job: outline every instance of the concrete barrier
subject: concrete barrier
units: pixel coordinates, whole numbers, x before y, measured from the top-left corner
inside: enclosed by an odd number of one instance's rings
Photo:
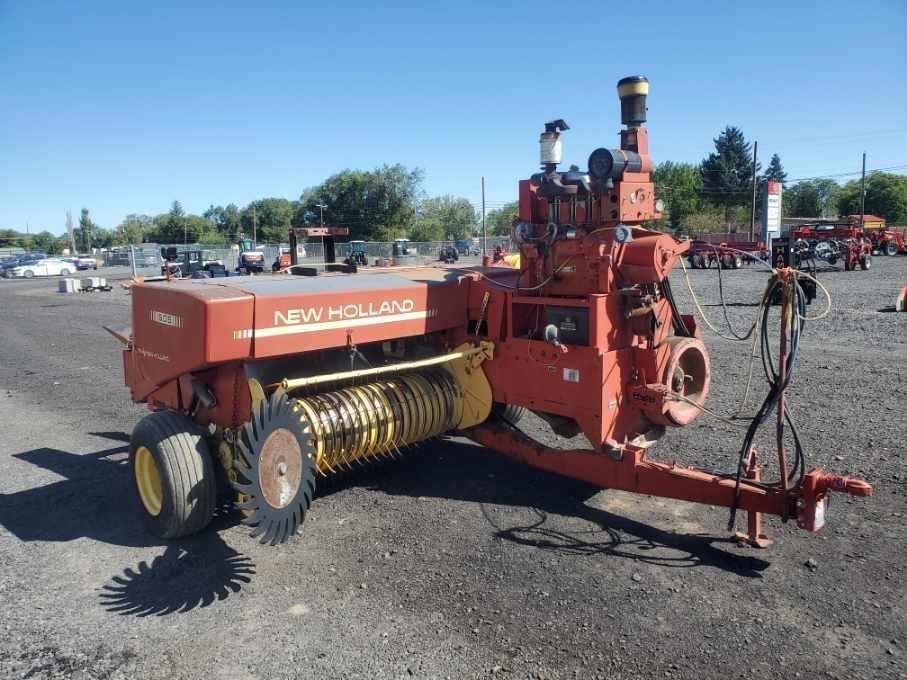
[[[64,278],[58,281],[58,292],[63,293],[73,293],[80,292],[82,288],[82,284],[79,279],[69,278]]]

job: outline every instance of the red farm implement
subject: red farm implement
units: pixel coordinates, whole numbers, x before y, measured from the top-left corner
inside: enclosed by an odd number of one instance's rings
[[[739,269],[745,264],[750,264],[756,261],[765,261],[768,257],[768,251],[764,243],[760,241],[743,241],[714,243],[704,240],[693,240],[687,255],[687,259],[692,269],[710,268],[714,265],[727,269]]]
[[[812,258],[825,261],[832,266],[843,261],[845,271],[852,271],[857,269],[870,270],[873,245],[859,227],[847,225],[803,225],[792,231],[791,236],[794,241],[794,249],[800,259]]]

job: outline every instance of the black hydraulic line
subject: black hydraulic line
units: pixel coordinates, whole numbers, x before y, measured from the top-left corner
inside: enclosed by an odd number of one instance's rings
[[[692,333],[687,326],[680,313],[674,297],[669,279],[665,278],[661,283],[663,294],[669,303],[672,313],[672,318],[675,335],[687,337],[692,337]]]
[[[785,380],[781,382],[772,356],[768,330],[768,313],[763,313],[761,323],[760,351],[765,376],[770,388],[759,409],[748,427],[739,455],[735,478],[735,488],[734,501],[731,507],[728,528],[732,531],[735,521],[746,456],[751,449],[754,438],[759,428],[777,408],[780,395],[790,383],[799,353],[800,341],[803,329],[803,320],[806,310],[805,293],[799,283],[795,281],[794,290],[795,303],[791,323],[791,339],[790,350],[787,358]],[[805,471],[805,456],[799,434],[786,404],[784,410],[784,420],[790,427],[794,443],[795,458],[790,470],[782,472],[791,480],[799,473],[801,479]],[[782,283],[774,276],[766,288],[766,295],[768,299]]]
[[[728,309],[725,300],[723,287],[722,268],[721,258],[718,249],[712,245],[716,261],[718,273],[719,291],[719,295],[725,321],[730,332],[737,340],[746,340],[751,336],[756,326],[755,322],[746,334],[741,336],[733,327],[730,322]]]

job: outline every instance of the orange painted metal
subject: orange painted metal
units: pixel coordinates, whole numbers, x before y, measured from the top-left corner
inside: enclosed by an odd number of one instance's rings
[[[733,477],[723,477],[673,463],[662,463],[648,460],[644,449],[630,447],[611,455],[590,450],[576,449],[565,450],[548,447],[530,438],[518,430],[494,423],[487,423],[464,432],[473,440],[502,454],[534,467],[577,479],[604,488],[633,492],[716,506],[731,507],[735,504],[735,482]],[[800,527],[816,532],[824,522],[824,508],[829,490],[857,496],[872,495],[872,487],[864,481],[830,474],[816,468],[805,475],[797,493],[787,493],[778,488],[757,485],[758,475],[754,474],[742,480],[736,506],[751,513],[765,513],[775,515],[791,514],[797,516]],[[817,505],[823,508],[818,512],[823,518],[817,522]],[[751,527],[760,528],[759,522],[752,522]]]

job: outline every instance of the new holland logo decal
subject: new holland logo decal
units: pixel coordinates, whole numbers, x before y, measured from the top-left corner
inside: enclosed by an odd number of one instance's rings
[[[272,327],[237,330],[233,331],[233,339],[261,338],[340,329],[433,318],[437,315],[437,310],[416,310],[415,300],[407,298],[377,302],[339,304],[274,310]]]

